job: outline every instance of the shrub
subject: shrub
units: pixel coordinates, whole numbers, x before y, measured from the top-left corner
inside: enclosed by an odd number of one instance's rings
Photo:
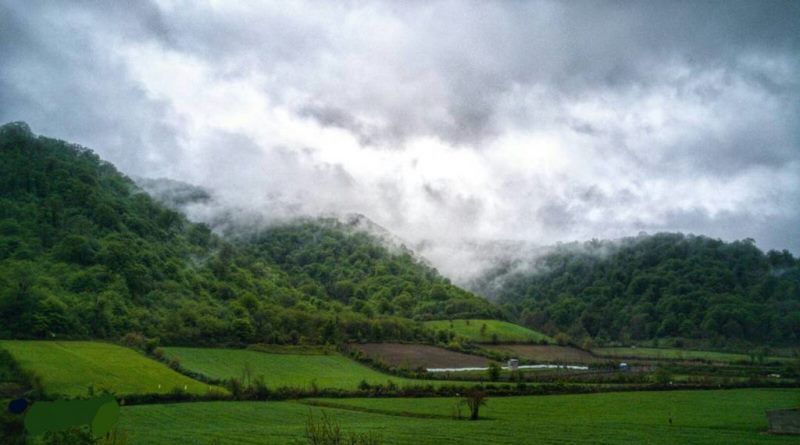
[[[251,397],[257,400],[267,400],[270,396],[270,391],[265,383],[263,375],[259,375],[253,379],[247,391]]]
[[[121,337],[121,343],[126,346],[136,349],[144,349],[147,342],[146,337],[140,333],[134,332],[130,332]]]
[[[655,382],[662,385],[667,385],[672,383],[673,378],[671,374],[668,370],[663,367],[659,367],[654,375]]]
[[[489,380],[494,381],[498,381],[500,376],[501,370],[500,366],[496,363],[492,362],[489,366],[487,372]]]
[[[126,429],[116,428],[106,435],[95,442],[95,445],[127,445],[129,442],[129,436]]]
[[[150,352],[153,356],[154,357],[160,361],[164,360],[165,355],[164,351],[161,347],[157,347],[150,351]]]
[[[180,371],[181,367],[180,361],[177,359],[170,359],[168,363],[168,366],[174,370],[179,371]]]
[[[310,410],[306,422],[306,429],[305,440],[298,443],[306,443],[310,445],[378,445],[383,443],[382,438],[375,432],[365,433],[344,432],[338,422],[323,411],[320,419],[315,418]]]
[[[478,388],[474,388],[465,392],[463,399],[463,403],[467,405],[470,411],[470,420],[478,420],[479,416],[479,411],[480,407],[486,405],[487,401],[486,395],[484,391]]]
[[[87,428],[72,428],[61,431],[49,431],[44,434],[42,443],[45,445],[94,445],[94,439]]]

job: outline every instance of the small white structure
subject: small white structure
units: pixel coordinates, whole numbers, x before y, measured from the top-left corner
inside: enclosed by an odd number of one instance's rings
[[[514,371],[518,370],[519,366],[519,360],[517,359],[509,359],[508,362],[508,369]]]
[[[619,369],[622,371],[628,371],[629,369],[628,364],[624,362],[619,364]]]

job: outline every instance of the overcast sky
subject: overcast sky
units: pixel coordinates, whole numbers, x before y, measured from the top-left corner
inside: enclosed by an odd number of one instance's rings
[[[761,248],[786,248],[800,254],[800,1],[655,2],[549,1],[248,2],[220,1],[52,2],[0,0],[0,121],[26,120],[35,132],[87,145],[129,175],[173,178],[209,187],[227,202],[272,216],[359,211],[411,242],[457,243],[461,238],[523,240],[539,244],[634,235],[641,231],[684,231],[731,240],[752,237]],[[430,251],[430,258],[446,268],[447,254]]]

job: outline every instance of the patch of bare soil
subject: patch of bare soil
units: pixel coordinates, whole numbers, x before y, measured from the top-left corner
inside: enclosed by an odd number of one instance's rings
[[[410,369],[423,368],[450,368],[473,367],[486,367],[491,361],[484,357],[461,353],[434,346],[390,343],[368,343],[366,344],[355,344],[351,347],[361,351],[374,360],[378,360],[388,365]]]

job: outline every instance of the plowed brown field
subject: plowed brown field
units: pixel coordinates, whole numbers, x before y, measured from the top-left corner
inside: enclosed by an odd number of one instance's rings
[[[472,367],[486,367],[491,361],[486,358],[452,351],[434,346],[423,345],[388,343],[353,344],[352,347],[361,351],[372,359],[381,361],[391,366],[403,367],[409,369],[415,369],[419,367],[428,368],[449,368]]]

